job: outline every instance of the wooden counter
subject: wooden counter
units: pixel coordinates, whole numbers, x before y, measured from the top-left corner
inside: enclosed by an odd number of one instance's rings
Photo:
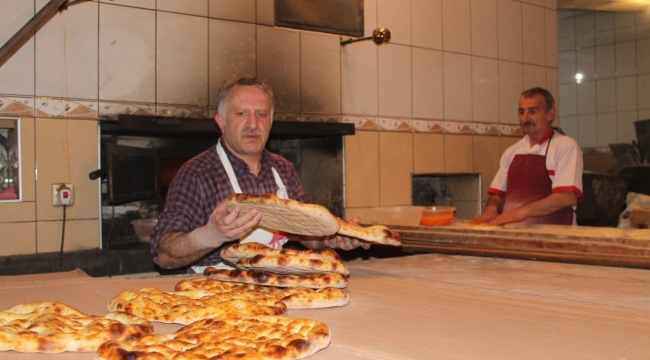
[[[350,303],[344,307],[313,310],[289,310],[290,317],[316,319],[329,324],[333,335],[331,345],[308,359],[546,359],[646,359],[650,357],[650,271],[646,270],[434,254],[426,254],[396,258],[349,262],[352,272],[348,289],[351,297]],[[171,290],[180,277],[128,278],[90,278],[79,272],[0,278],[0,306],[4,309],[21,302],[57,300],[91,314],[105,313],[107,302],[118,292],[150,286]],[[0,359],[93,359],[93,353],[46,355],[0,352]],[[154,323],[158,333],[173,331],[179,326]]]

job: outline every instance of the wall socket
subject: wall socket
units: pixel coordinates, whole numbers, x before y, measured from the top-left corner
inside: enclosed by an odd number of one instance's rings
[[[74,201],[74,192],[73,185],[68,183],[61,183],[57,184],[52,184],[52,194],[53,206],[68,206],[73,205]]]

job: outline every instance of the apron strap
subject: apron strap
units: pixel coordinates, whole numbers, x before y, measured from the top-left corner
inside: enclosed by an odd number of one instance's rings
[[[231,164],[221,144],[221,139],[217,142],[216,148],[218,155],[227,174],[231,184],[233,188],[234,193],[242,193],[241,189]]]
[[[544,168],[545,170],[550,183],[551,183],[551,188],[553,183],[553,182],[550,176],[550,174],[547,167],[547,156],[551,143],[554,133],[554,131],[553,131],[548,140],[547,147],[544,156]]]
[[[280,198],[287,199],[289,198],[287,190],[279,174],[276,170],[275,168],[271,168],[276,183],[279,189],[276,193],[276,195]]]

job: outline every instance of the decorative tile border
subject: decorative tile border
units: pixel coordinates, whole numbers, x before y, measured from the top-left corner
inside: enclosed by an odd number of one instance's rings
[[[413,123],[414,132],[424,133],[445,134],[444,125],[444,121],[419,120],[414,120]]]
[[[401,119],[383,118],[379,118],[379,125],[382,130],[393,132],[413,132],[413,120]]]
[[[524,136],[519,126],[514,124],[504,124],[482,123],[420,119],[407,119],[378,117],[380,118],[363,117],[351,115],[343,115],[341,122],[354,123],[357,130],[372,131],[385,131],[408,132],[442,134],[482,135],[487,136],[508,136],[517,137]]]
[[[181,106],[169,105],[156,105],[156,115],[166,117],[189,118],[208,118],[208,108],[202,107]]]
[[[0,115],[9,116],[29,116],[63,118],[117,119],[120,114],[193,118],[212,118],[217,111],[217,107],[198,107],[174,105],[164,105],[149,103],[134,103],[110,101],[100,101],[42,98],[5,95],[0,94]],[[453,121],[383,117],[331,114],[276,112],[274,115],[275,121],[287,121],[349,123],[355,124],[355,129],[365,131],[407,132],[422,133],[518,137],[524,136],[518,124],[479,123],[463,121]]]
[[[274,115],[274,121],[301,121],[301,117],[300,113],[295,113],[279,112],[275,112]]]
[[[97,119],[99,114],[98,109],[99,106],[98,101],[86,100],[60,99],[41,97],[37,97],[35,100],[35,117],[69,118]]]
[[[379,131],[380,127],[377,118],[366,117],[362,117],[349,115],[343,115],[342,118],[342,122],[347,123],[351,123],[355,125],[355,129],[359,130],[374,131]]]
[[[100,101],[99,106],[99,118],[104,119],[117,119],[119,115],[123,114],[128,115],[140,115],[151,116],[155,115],[155,104],[137,103],[128,103],[114,102]]]
[[[472,124],[473,123],[454,122],[448,121],[444,121],[444,128],[446,133],[449,134],[465,134],[469,135],[474,133],[471,126]]]
[[[340,115],[330,114],[314,114],[304,113],[302,114],[301,115],[301,121],[306,122],[320,122],[337,123],[341,123],[341,117]]]
[[[519,125],[509,124],[498,124],[497,128],[499,132],[503,136],[522,136],[524,135]]]
[[[23,116],[34,117],[34,97],[25,97],[5,95],[0,95],[0,115],[11,116]]]
[[[470,127],[473,130],[475,134],[484,135],[500,135],[500,134],[499,130],[494,126],[497,124],[487,123],[472,123]]]

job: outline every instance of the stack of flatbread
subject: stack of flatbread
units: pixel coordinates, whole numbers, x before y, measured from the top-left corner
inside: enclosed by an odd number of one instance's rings
[[[204,273],[207,279],[182,282],[177,285],[177,290],[205,290],[217,293],[245,291],[271,296],[281,301],[290,309],[315,308],[341,306],[348,303],[350,297],[345,290],[350,272],[337,253],[331,249],[314,250],[274,249],[258,243],[238,243],[224,249],[221,253],[223,261],[237,268],[233,270],[207,268]]]

